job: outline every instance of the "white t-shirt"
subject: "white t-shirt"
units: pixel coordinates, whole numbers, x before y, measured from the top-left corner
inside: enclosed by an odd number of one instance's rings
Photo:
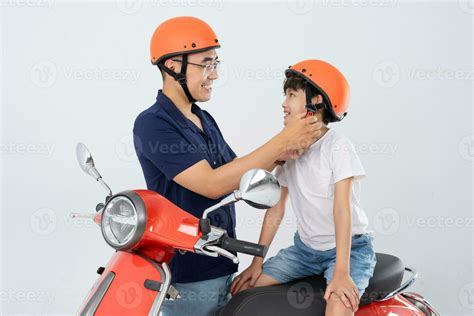
[[[360,180],[365,177],[365,171],[351,141],[342,135],[330,129],[323,137],[309,147],[308,151],[297,159],[287,161],[283,166],[276,169],[275,173],[281,185],[288,188],[291,203],[297,219],[297,227],[300,238],[308,246],[316,250],[327,250],[336,247],[333,213],[335,183],[346,178],[353,177],[351,198],[352,220],[352,235],[367,233],[368,219],[360,204],[360,193],[361,189]]]

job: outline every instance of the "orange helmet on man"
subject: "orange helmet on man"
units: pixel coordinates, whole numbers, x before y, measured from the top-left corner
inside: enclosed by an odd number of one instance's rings
[[[160,24],[154,32],[152,37],[150,46],[151,60],[152,64],[157,66],[179,82],[190,102],[196,101],[191,94],[186,83],[186,71],[188,63],[187,58],[188,54],[197,53],[220,47],[219,41],[213,29],[205,22],[200,19],[189,16],[182,16],[169,19]],[[178,55],[183,55],[181,72],[177,73],[163,64],[169,58]]]

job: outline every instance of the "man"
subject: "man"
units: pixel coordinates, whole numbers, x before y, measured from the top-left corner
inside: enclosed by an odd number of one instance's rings
[[[242,174],[253,168],[273,169],[277,160],[284,160],[292,152],[305,149],[319,136],[321,126],[314,117],[294,119],[279,133],[262,146],[245,156],[238,158],[225,140],[217,124],[210,114],[196,105],[195,101],[204,102],[211,98],[212,84],[218,77],[217,69],[219,62],[216,50],[220,45],[217,36],[208,24],[194,17],[176,17],[163,22],[154,32],[151,42],[151,62],[161,70],[163,78],[163,89],[158,92],[156,103],[138,116],[134,126],[134,144],[149,189],[159,193],[181,208],[200,218],[204,210],[237,188]],[[172,282],[181,295],[181,299],[163,304],[163,315],[213,315],[226,303],[233,274],[237,271],[237,265],[224,257],[215,258],[188,253],[176,253],[171,263]],[[235,238],[235,208],[231,205],[219,209],[210,214],[211,224],[226,229],[230,237]]]

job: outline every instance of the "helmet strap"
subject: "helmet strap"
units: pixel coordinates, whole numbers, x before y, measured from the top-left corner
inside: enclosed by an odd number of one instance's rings
[[[308,86],[307,84],[305,94],[306,92],[306,107],[305,105],[306,110],[313,113],[313,116],[316,111],[317,111],[321,109],[325,109],[326,111],[331,113],[332,112],[329,108],[328,103],[324,101],[325,98],[323,97],[323,102],[322,102],[318,104],[313,104],[311,98],[311,89],[309,85]],[[348,112],[344,112],[341,117],[339,117],[331,115],[332,119],[328,122],[336,122],[340,121],[346,117],[347,113]]]
[[[325,108],[326,106],[324,102],[316,104],[314,104],[312,103],[311,90],[308,84],[306,87],[305,95],[306,93],[306,107],[305,105],[306,110],[313,113],[313,114],[319,110]]]
[[[164,63],[162,63],[158,64],[158,67],[174,78],[181,86],[185,94],[189,101],[189,102],[193,103],[196,101],[190,92],[188,86],[187,87],[186,72],[188,64],[187,58],[188,60],[188,55],[184,54],[182,60],[182,65],[181,72],[177,73],[172,70],[164,65]]]

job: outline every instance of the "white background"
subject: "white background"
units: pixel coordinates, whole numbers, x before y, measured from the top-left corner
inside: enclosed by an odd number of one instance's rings
[[[218,52],[224,65],[220,80],[216,83],[211,101],[200,105],[214,115],[229,143],[240,156],[262,144],[282,128],[282,91],[283,71],[288,65],[307,58],[324,59],[336,65],[346,74],[352,89],[350,113],[342,123],[332,126],[352,139],[369,176],[363,183],[363,203],[375,234],[375,250],[398,255],[407,265],[418,269],[420,276],[412,290],[421,292],[445,315],[471,315],[474,311],[472,173],[474,138],[472,127],[472,23],[474,8],[472,1],[404,2],[397,0],[338,0],[244,3],[213,1],[170,0],[111,2],[67,2],[51,0],[2,1],[2,59],[1,187],[2,281],[1,298],[3,314],[74,314],[96,278],[95,268],[105,264],[113,252],[102,239],[99,229],[87,221],[73,222],[67,215],[72,211],[91,211],[104,195],[101,187],[79,169],[75,157],[75,146],[78,141],[86,143],[92,152],[99,170],[114,191],[145,187],[142,171],[133,151],[131,132],[136,114],[153,104],[162,80],[158,70],[149,63],[149,40],[156,26],[165,19],[180,15],[193,15],[204,19],[217,31],[222,47]],[[257,241],[263,212],[238,203],[238,234],[241,239]],[[289,204],[286,216],[268,255],[290,244],[295,230],[295,220]],[[249,256],[241,256],[241,271],[251,261]]]

